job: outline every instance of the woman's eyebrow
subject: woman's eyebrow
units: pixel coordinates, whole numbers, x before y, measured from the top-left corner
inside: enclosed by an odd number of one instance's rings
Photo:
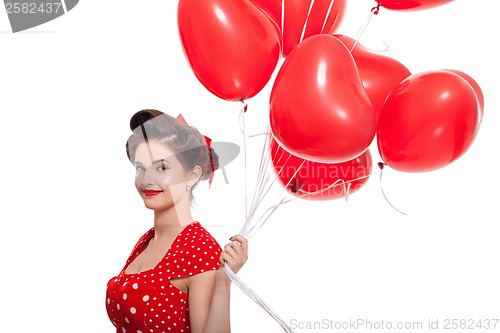
[[[170,164],[170,163],[166,158],[162,158],[157,160],[152,161],[151,165],[152,164],[156,164],[158,162],[164,162],[168,164]],[[135,161],[134,164],[137,165],[143,165],[143,163],[138,161]]]
[[[161,158],[163,159],[159,159],[152,162],[152,164],[154,164],[158,162],[167,162],[165,163],[169,164],[171,163],[167,160],[165,159],[167,158]]]

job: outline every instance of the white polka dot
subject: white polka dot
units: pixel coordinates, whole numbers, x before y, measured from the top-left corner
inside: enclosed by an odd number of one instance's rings
[[[147,302],[149,299],[149,295],[145,295],[142,300],[145,302]]]
[[[117,306],[117,310],[120,310],[120,304],[117,304],[116,308]]]
[[[135,307],[131,307],[130,310],[131,313],[134,314],[136,313],[136,311]]]
[[[139,284],[135,283],[132,285],[133,289],[138,289],[138,285]]]
[[[127,295],[125,292],[123,295],[123,299],[126,300],[127,299]]]
[[[124,327],[122,327],[122,332],[126,332],[126,328]]]

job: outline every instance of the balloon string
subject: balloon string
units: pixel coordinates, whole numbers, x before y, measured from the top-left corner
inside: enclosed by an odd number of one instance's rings
[[[289,333],[293,333],[292,329],[276,314],[274,310],[273,310],[263,301],[261,297],[252,290],[240,279],[237,276],[229,267],[228,264],[224,266],[226,273],[230,278],[234,284],[235,284],[248,296],[256,303],[264,309],[274,319],[281,325],[285,332]]]
[[[334,182],[328,186],[322,189],[315,191],[310,192],[305,190],[299,185],[297,192],[303,193],[303,194],[287,200],[281,200],[280,205],[287,203],[294,200],[298,198],[302,198],[306,196],[322,193],[341,183],[342,184],[343,192],[345,197],[345,201],[348,201],[348,196],[350,193],[351,183],[362,179],[370,177],[378,173],[380,173],[381,190],[384,197],[391,207],[403,215],[408,215],[394,206],[388,199],[383,189],[382,184],[383,169],[386,164],[378,162],[378,164],[380,171],[373,172],[367,175],[352,179],[348,181],[344,181],[343,179],[339,179]]]
[[[266,136],[265,140],[266,140],[262,150],[259,169],[256,181],[254,194],[249,214],[243,230],[241,232],[247,232],[249,231],[248,227],[252,221],[255,215],[257,209],[264,197],[267,192],[265,189],[266,184],[269,182],[268,171],[267,173],[268,165],[267,156],[266,152],[266,148],[268,144],[269,136]]]
[[[247,109],[247,104],[242,100],[243,105],[241,109],[239,117],[240,119],[240,131],[241,129],[243,134],[244,166],[244,175],[245,173],[244,182],[244,190],[245,196],[244,200],[245,206],[245,221],[248,217],[248,207],[247,190],[248,190],[247,185],[247,158],[246,137],[245,133],[246,133],[245,119],[244,115]]]
[[[304,37],[308,22],[309,17],[313,7],[315,0],[311,0],[309,7],[307,16],[302,29],[301,36],[299,40],[299,43],[303,41]]]
[[[381,5],[377,5],[377,6],[372,8],[370,13],[364,24],[361,27],[358,32],[358,34],[352,47],[350,51],[352,53],[353,50],[358,43],[360,39],[365,32],[369,24],[374,16],[378,14],[380,6]]]
[[[252,235],[260,229],[275,211],[278,207],[282,205],[285,199],[287,194],[286,190],[291,184],[293,180],[294,182],[295,177],[305,162],[305,160],[302,162],[289,180],[288,183],[283,186],[280,193],[277,197],[274,203],[267,209],[263,212],[260,218],[257,222],[249,231]],[[273,184],[280,175],[283,168],[278,171],[277,177],[273,177],[273,181],[262,196],[263,197],[265,196]],[[281,159],[283,156],[283,151],[279,158],[279,160],[275,163],[280,163]],[[273,172],[269,172],[267,177],[271,177]],[[285,164],[290,157],[290,154],[285,162]],[[268,161],[268,165],[271,165],[271,162]]]
[[[388,199],[384,192],[382,184],[382,179],[384,167],[387,164],[380,162],[379,161],[378,165],[380,169],[380,185],[381,191],[385,199],[391,206],[393,208],[398,212],[402,214],[403,215],[407,215],[407,214],[396,208]]]
[[[375,174],[381,172],[379,171],[372,173],[368,175],[363,176],[347,181],[342,180],[344,179],[339,179],[334,182],[327,187],[316,191],[311,192],[303,190],[301,185],[298,190],[298,192],[304,193],[302,195],[298,196],[295,197],[283,202],[283,204],[289,202],[298,198],[300,198],[313,194],[319,194],[326,191],[335,186],[338,186],[338,183],[342,183],[343,192],[344,192],[345,201],[348,201],[348,195],[350,194],[351,184],[352,182],[366,178],[367,178]]]
[[[248,200],[247,195],[247,181],[246,156],[247,152],[246,145],[246,131],[243,113],[247,110],[247,106],[244,102],[244,106],[240,114],[241,120],[240,125],[243,133],[244,139],[245,180],[245,222],[240,233],[243,237],[250,238],[253,228],[247,228],[255,213],[256,207],[260,204],[261,200],[260,196],[254,194],[254,200],[249,214],[247,204]],[[225,265],[225,272],[236,285],[248,296],[276,320],[287,333],[294,333],[291,329],[263,300],[260,296],[259,296],[242,281],[236,275],[229,267],[228,265]],[[266,142],[264,145],[261,158],[261,165],[259,169],[259,174],[257,178],[258,179],[257,183],[266,184],[270,177],[265,177],[266,164],[270,164],[266,158],[267,147],[270,140],[270,135],[266,135]],[[255,187],[259,189],[256,193],[260,194],[268,192],[263,190],[263,185]]]
[[[247,226],[251,223],[255,215],[257,210],[264,199],[268,194],[277,177],[273,177],[272,164],[270,160],[269,148],[271,137],[270,131],[263,146],[261,158],[261,164],[259,168],[259,172],[254,199],[250,211],[249,218],[247,222]],[[251,229],[246,228],[249,232],[254,231],[258,225],[257,231],[262,225],[259,220]],[[284,190],[282,188],[282,193]]]
[[[321,30],[322,33],[327,33],[329,32],[325,32],[324,29],[327,22],[332,9],[333,8],[334,0],[331,0],[330,3],[329,7],[326,14]]]
[[[281,31],[281,35],[284,36],[284,28],[285,16],[284,18],[285,10],[285,4],[286,0],[281,0],[282,5],[281,8],[281,20],[280,25]],[[281,43],[281,48],[283,51],[283,44],[285,43]]]
[[[311,192],[302,190],[303,189],[299,188],[298,192],[305,193],[300,197],[313,194],[319,194],[325,192],[341,183],[345,199],[345,201],[348,201],[348,197],[350,190],[351,186],[351,182],[364,178],[369,177],[369,174],[368,176],[360,177],[359,178],[348,181],[347,182],[342,179],[339,179],[334,182],[327,187],[320,190],[315,191]]]

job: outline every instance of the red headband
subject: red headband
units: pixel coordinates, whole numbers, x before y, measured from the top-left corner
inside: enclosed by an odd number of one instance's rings
[[[208,182],[209,184],[209,188],[210,188],[215,170],[215,165],[211,150],[211,142],[212,142],[211,138],[208,137],[204,135],[203,136],[205,140],[209,155],[210,162],[211,166],[211,171]],[[177,120],[189,126],[189,125],[181,114],[177,115]],[[208,169],[208,166],[205,168]]]

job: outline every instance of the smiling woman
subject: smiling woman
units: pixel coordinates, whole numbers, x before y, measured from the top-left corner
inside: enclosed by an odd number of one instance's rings
[[[201,180],[208,179],[218,165],[217,156],[209,146],[210,141],[196,129],[186,124],[183,118],[177,119],[156,110],[141,110],[132,117],[130,125],[133,132],[126,144],[127,155],[136,168],[135,185],[146,207],[154,211],[154,226],[140,238],[118,276],[109,280],[106,294],[106,308],[109,317],[118,332],[230,332],[229,305],[231,280],[221,267],[227,265],[236,273],[247,260],[247,240],[239,235],[233,236],[223,250],[212,236],[198,221],[194,221],[190,210],[193,198],[192,191]]]

